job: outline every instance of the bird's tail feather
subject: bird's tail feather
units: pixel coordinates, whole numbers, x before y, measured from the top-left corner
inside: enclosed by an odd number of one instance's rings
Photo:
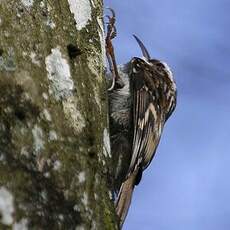
[[[124,222],[128,212],[131,201],[136,178],[137,172],[133,172],[122,184],[119,191],[118,196],[116,203],[116,211],[118,218],[119,216],[120,224],[121,229]]]

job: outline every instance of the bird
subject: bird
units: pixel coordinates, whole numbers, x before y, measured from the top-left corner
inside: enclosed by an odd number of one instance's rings
[[[116,166],[113,170],[114,174],[114,190],[116,194],[115,206],[117,215],[119,219],[119,224],[122,229],[122,227],[128,212],[131,203],[134,187],[140,183],[143,171],[149,166],[156,152],[161,136],[165,124],[175,109],[177,100],[177,87],[171,70],[168,65],[164,62],[150,57],[149,53],[141,40],[135,35],[133,35],[141,49],[143,57],[133,57],[128,63],[117,66],[116,64],[114,51],[111,40],[115,37],[115,13],[111,8],[112,17],[108,17],[109,21],[107,29],[106,46],[107,58],[110,58],[109,62],[112,75],[112,83],[108,90],[109,112],[110,133],[111,147],[112,155],[114,162],[118,162]]]

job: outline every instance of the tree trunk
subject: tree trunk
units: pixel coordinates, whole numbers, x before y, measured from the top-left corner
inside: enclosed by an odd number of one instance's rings
[[[104,77],[105,63],[104,42],[102,16],[102,0],[1,0],[0,5],[0,229],[103,229],[118,229],[108,177],[111,160],[108,130],[106,86]]]

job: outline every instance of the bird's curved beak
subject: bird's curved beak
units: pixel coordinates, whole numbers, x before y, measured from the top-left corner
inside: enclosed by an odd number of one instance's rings
[[[140,47],[143,55],[147,60],[148,62],[150,60],[150,56],[146,48],[140,39],[135,35],[133,35]]]

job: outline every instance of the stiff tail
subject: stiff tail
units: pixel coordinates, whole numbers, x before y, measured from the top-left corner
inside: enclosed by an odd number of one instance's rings
[[[120,224],[120,228],[122,228],[124,222],[128,212],[131,202],[133,191],[135,184],[137,172],[133,172],[122,184],[120,188],[120,189],[116,203],[116,211],[118,218],[119,216]]]

